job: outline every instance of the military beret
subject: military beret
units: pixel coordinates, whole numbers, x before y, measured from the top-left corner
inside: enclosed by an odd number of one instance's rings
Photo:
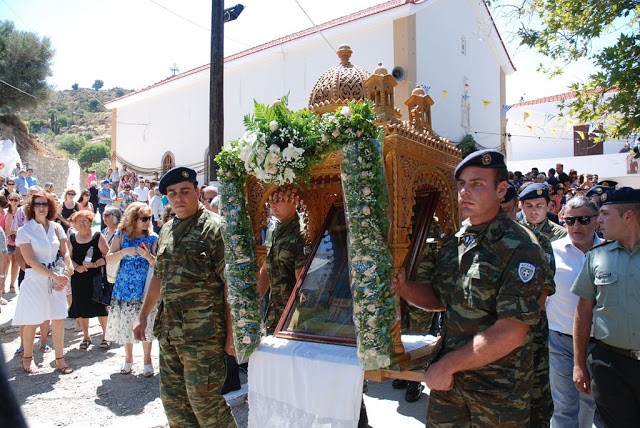
[[[618,184],[618,182],[613,180],[604,180],[597,183],[597,185],[599,185],[612,188],[612,189],[616,187]],[[607,190],[609,190],[608,188]]]
[[[544,183],[533,183],[528,186],[524,189],[522,191],[519,196],[519,200],[522,201],[530,199],[542,198],[549,199],[549,190],[548,186]]]
[[[630,187],[625,187],[615,190],[611,190],[604,193],[600,196],[602,205],[619,204],[640,204],[640,189],[634,189]]]
[[[610,187],[603,185],[598,184],[590,188],[588,192],[586,194],[587,197],[598,195],[598,196],[603,194],[608,191],[613,190],[614,190],[613,187]]]
[[[171,185],[186,181],[197,183],[197,175],[196,171],[190,168],[186,167],[174,167],[165,173],[160,180],[158,187],[159,192],[164,195],[166,194],[166,188]]]
[[[484,149],[486,150],[477,151],[470,154],[459,163],[454,172],[454,178],[457,180],[465,167],[474,166],[484,168],[492,168],[497,169],[502,168],[506,169],[506,165],[504,161],[504,155],[500,152],[494,149]]]
[[[512,201],[517,195],[517,193],[515,187],[510,183],[509,182],[507,189],[507,191],[504,197],[502,198],[500,203],[506,203]]]

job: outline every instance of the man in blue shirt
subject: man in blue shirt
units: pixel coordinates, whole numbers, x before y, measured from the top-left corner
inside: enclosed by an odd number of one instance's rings
[[[27,174],[25,178],[26,181],[28,186],[27,187],[29,188],[37,185],[37,180],[34,176],[33,178],[33,168],[29,167],[26,172],[27,172]]]
[[[101,187],[98,192],[99,204],[99,211],[101,218],[101,230],[105,228],[104,222],[102,216],[106,207],[113,204],[116,198],[116,194],[111,188],[111,184],[109,180],[104,180]]]
[[[16,188],[19,193],[23,196],[26,196],[28,191],[29,186],[28,182],[26,178],[27,172],[25,169],[21,169],[18,176],[15,179]]]

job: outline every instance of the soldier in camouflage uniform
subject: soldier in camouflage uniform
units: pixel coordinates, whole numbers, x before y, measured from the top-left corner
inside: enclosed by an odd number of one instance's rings
[[[260,280],[261,296],[270,290],[269,303],[265,319],[268,334],[273,334],[296,283],[306,262],[306,240],[301,230],[300,219],[296,210],[296,200],[294,195],[289,192],[277,192],[269,198],[269,207],[273,216],[276,220],[267,233],[267,256],[265,264],[261,269]]]
[[[427,426],[442,427],[524,427],[529,425],[531,392],[533,385],[532,335],[529,327],[537,324],[540,317],[538,301],[547,277],[547,265],[544,255],[533,234],[510,219],[500,208],[500,201],[507,189],[507,173],[502,154],[494,150],[484,150],[471,154],[458,165],[454,174],[459,186],[458,197],[461,216],[466,219],[458,232],[446,238],[439,253],[437,266],[430,284],[407,281],[401,269],[395,282],[398,294],[409,302],[426,310],[445,310],[442,335],[434,361],[425,374],[425,380],[431,391],[428,408]]]
[[[519,223],[534,232],[549,264],[549,277],[546,282],[544,291],[540,299],[541,313],[541,320],[533,329],[534,381],[534,387],[532,392],[531,411],[531,418],[530,422],[532,427],[549,427],[554,408],[551,393],[549,373],[549,350],[548,343],[549,337],[548,322],[545,307],[546,297],[555,293],[555,259],[551,242],[567,235],[566,229],[548,220],[546,216],[546,209],[549,199],[548,187],[543,183],[526,186],[519,196],[525,217]],[[543,217],[542,224],[537,220]]]
[[[226,333],[226,309],[224,299],[224,245],[220,229],[220,217],[204,208],[198,201],[199,194],[195,170],[183,167],[177,167],[164,174],[159,185],[160,192],[166,195],[177,217],[174,222],[165,224],[160,232],[155,270],[133,334],[139,341],[143,339],[147,314],[160,298],[161,302],[154,329],[160,345],[160,394],[171,427],[213,427],[218,428],[237,427],[232,413],[221,394],[221,389],[226,376],[225,349]]]

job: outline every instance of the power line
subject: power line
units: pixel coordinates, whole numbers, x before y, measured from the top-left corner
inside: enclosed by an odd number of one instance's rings
[[[307,17],[314,27],[318,27],[317,26],[306,11],[298,1],[299,0],[294,0],[295,2],[301,10]],[[320,29],[318,28],[317,32],[320,34],[332,50],[334,52],[336,52],[336,50],[328,40]]]
[[[153,0],[148,0],[152,3],[172,14],[177,17],[186,21],[200,28],[209,32],[211,31],[211,29],[203,26],[183,16],[182,16],[175,12],[160,4]]]
[[[40,99],[39,98],[20,89],[0,79],[0,83],[2,83],[24,94],[34,98],[36,99]]]

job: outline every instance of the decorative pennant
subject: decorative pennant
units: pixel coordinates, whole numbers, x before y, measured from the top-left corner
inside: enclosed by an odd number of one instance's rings
[[[533,127],[529,125],[527,125],[527,128],[530,134],[533,134]]]
[[[523,117],[523,122],[527,122],[526,121],[530,116],[532,112],[529,110],[524,110]]]
[[[583,141],[585,138],[585,133],[582,131],[576,131],[576,132],[580,137]]]
[[[502,113],[505,114],[513,107],[509,105],[504,105],[503,103],[502,108]]]
[[[491,103],[491,101],[487,100],[482,100],[482,102],[485,110]]]
[[[467,100],[469,99],[469,95],[465,94],[462,95],[462,100],[466,101]]]
[[[557,131],[557,129],[555,128],[551,128],[551,130],[554,135],[555,136],[557,137],[558,136]]]
[[[545,116],[544,122],[544,126],[546,126],[555,116],[555,115],[548,113],[546,113]]]
[[[572,127],[575,122],[574,120],[570,119],[568,119],[566,123],[566,129],[568,129],[572,128]]]
[[[424,91],[427,96],[431,87],[427,85],[420,85]]]
[[[448,94],[448,90],[442,90],[443,97],[445,100]]]

